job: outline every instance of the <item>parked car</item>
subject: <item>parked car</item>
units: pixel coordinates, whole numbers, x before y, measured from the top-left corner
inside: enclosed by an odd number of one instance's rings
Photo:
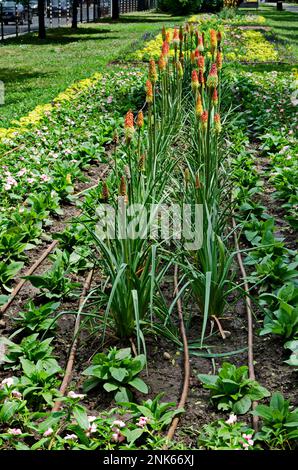
[[[0,1],[0,14],[1,18],[6,26],[9,22],[15,23],[17,22],[22,25],[26,21],[28,20],[28,11],[24,6],[23,4],[8,0],[9,1]],[[31,14],[29,14],[29,19],[31,23]]]

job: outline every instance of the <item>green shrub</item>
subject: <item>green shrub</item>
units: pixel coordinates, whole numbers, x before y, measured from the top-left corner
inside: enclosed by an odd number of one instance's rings
[[[208,12],[219,11],[223,6],[223,0],[158,0],[158,9],[165,12],[169,12],[175,14],[183,14],[196,13],[201,11]]]

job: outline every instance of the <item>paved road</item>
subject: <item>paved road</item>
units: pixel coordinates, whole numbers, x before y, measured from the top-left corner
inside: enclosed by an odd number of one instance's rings
[[[16,33],[21,35],[26,33],[30,30],[31,31],[38,31],[38,17],[33,15],[32,22],[29,26],[27,21],[24,25],[16,25],[15,23],[11,23],[7,25],[3,25],[3,37],[15,37]],[[56,17],[52,18],[52,20],[45,18],[46,28],[57,27],[71,24],[71,19],[70,15],[68,16],[64,16],[60,18]],[[88,15],[87,14],[87,7],[85,4],[82,9],[82,16],[79,8],[78,12],[78,21],[87,22]],[[94,20],[94,8],[92,4],[89,8],[89,20],[90,22]],[[0,40],[2,35],[1,26],[0,24]]]

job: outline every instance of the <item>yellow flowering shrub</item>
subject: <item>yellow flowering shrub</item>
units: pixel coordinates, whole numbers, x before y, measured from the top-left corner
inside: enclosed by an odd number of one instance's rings
[[[137,60],[148,60],[151,58],[157,59],[160,55],[160,53],[163,41],[162,38],[162,34],[158,34],[154,39],[147,42],[144,48],[135,52],[132,57]],[[167,29],[167,33],[170,33],[170,37],[172,38],[174,29],[169,28],[171,29]],[[169,55],[173,55],[174,51],[170,49]]]
[[[264,36],[261,32],[253,30],[243,30],[237,29],[237,31],[230,31],[230,46],[234,44],[232,50],[227,52],[225,56],[227,61],[233,61],[237,60],[245,62],[269,62],[278,60],[278,53],[273,46]]]
[[[25,116],[21,118],[17,121],[11,121],[14,127],[8,128],[0,128],[0,143],[5,139],[9,139],[33,126],[34,127],[42,120],[46,113],[51,112],[53,105],[48,103],[44,105],[40,105],[36,106],[34,110],[30,112]],[[53,103],[56,104],[74,100],[77,97],[85,90],[90,88],[100,80],[102,76],[100,73],[96,73],[89,78],[76,82],[64,91],[58,94],[57,98],[54,98]]]

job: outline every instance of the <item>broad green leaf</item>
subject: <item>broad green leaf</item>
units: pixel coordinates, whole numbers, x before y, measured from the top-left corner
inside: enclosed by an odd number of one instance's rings
[[[137,378],[135,378],[129,382],[129,385],[133,386],[136,389],[142,393],[147,394],[148,392],[148,387],[142,379],[135,377]]]

